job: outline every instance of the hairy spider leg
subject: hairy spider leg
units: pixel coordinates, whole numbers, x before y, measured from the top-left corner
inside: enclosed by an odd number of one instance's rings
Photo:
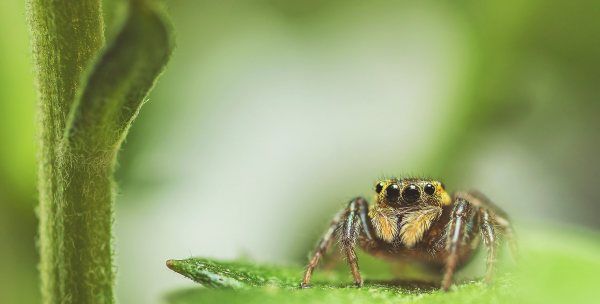
[[[336,214],[332,220],[328,228],[320,240],[306,268],[303,280],[301,284],[301,288],[306,288],[310,287],[310,281],[314,268],[317,266],[320,259],[326,252],[330,246],[332,242],[334,234],[339,225],[342,218],[346,213],[346,209],[343,209]]]
[[[362,286],[363,282],[360,273],[355,248],[356,240],[358,236],[360,227],[363,227],[363,230],[369,235],[367,223],[363,220],[368,218],[368,204],[366,200],[360,197],[359,197],[352,200],[349,204],[347,213],[341,228],[338,233],[338,237],[340,245],[349,265],[354,281],[357,286]]]
[[[354,247],[360,228],[368,239],[372,238],[369,230],[368,219],[368,203],[363,197],[358,197],[351,200],[346,208],[343,209],[335,215],[328,228],[319,242],[310,260],[305,272],[303,280],[301,284],[301,288],[309,288],[312,274],[320,259],[326,252],[330,246],[336,232],[342,251],[345,255],[349,264],[355,283],[360,286],[362,283]]]
[[[505,211],[504,211],[483,194],[477,191],[470,191],[463,193],[457,193],[457,196],[461,196],[465,198],[469,201],[478,206],[480,206],[491,211],[494,228],[498,228],[499,232],[499,236],[506,240],[512,257],[516,261],[518,258],[518,253],[517,238],[511,223],[510,219]]]
[[[493,217],[489,209],[481,208],[479,212],[479,216],[480,230],[484,244],[487,250],[486,269],[485,281],[489,283],[492,281],[494,273],[495,266],[497,258],[497,249],[498,245]]]
[[[511,255],[514,261],[518,261],[518,248],[517,237],[510,221],[508,218],[496,216],[496,222],[502,231],[502,235],[507,242],[510,250]]]
[[[442,289],[446,291],[448,290],[452,282],[452,278],[458,263],[458,256],[460,247],[465,246],[468,233],[467,229],[470,228],[468,224],[473,222],[474,218],[474,206],[468,201],[461,197],[458,197],[452,211],[450,221],[447,226],[447,233],[446,250],[449,252],[446,260],[445,271],[442,282]]]

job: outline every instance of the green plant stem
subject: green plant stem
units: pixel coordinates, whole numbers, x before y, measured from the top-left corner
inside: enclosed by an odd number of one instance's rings
[[[86,160],[72,162],[67,160],[74,157],[65,153],[61,143],[71,106],[75,103],[78,88],[85,70],[97,55],[104,44],[102,12],[99,0],[58,1],[48,0],[29,0],[28,16],[31,30],[34,63],[40,100],[38,109],[40,154],[39,159],[39,181],[40,203],[38,212],[40,221],[39,237],[42,296],[46,303],[73,303],[112,302],[114,298],[112,285],[113,279],[111,237],[111,199],[110,164],[99,161],[92,166],[86,165]],[[90,189],[90,192],[73,191],[73,189]]]
[[[118,151],[145,98],[169,59],[173,46],[168,25],[158,9],[148,0],[131,0],[126,21],[112,43],[100,52],[104,41],[101,9],[99,1],[69,1],[31,0],[29,14],[35,66],[40,99],[39,108],[40,157],[39,180],[40,202],[39,212],[40,224],[40,266],[43,300],[47,303],[114,303],[114,279],[112,230],[115,186],[112,178]]]

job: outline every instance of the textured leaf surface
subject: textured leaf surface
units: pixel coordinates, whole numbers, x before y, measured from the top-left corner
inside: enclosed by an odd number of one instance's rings
[[[310,303],[314,302],[325,303],[365,303],[373,301],[380,303],[445,303],[450,300],[459,300],[467,303],[482,300],[494,301],[510,299],[510,289],[511,285],[509,277],[505,276],[491,288],[487,288],[483,283],[477,282],[466,283],[457,288],[454,292],[447,294],[438,291],[436,285],[416,282],[392,281],[366,281],[362,288],[355,288],[342,276],[340,281],[326,279],[338,275],[330,273],[318,276],[310,289],[302,290],[298,288],[303,269],[299,267],[283,267],[255,265],[248,262],[220,262],[197,258],[184,260],[169,262],[169,267],[201,284],[204,288],[193,288],[172,293],[167,297],[169,303],[215,303],[219,302],[234,303]]]
[[[522,236],[522,256],[518,267],[502,272],[491,286],[476,280],[462,280],[448,293],[440,292],[435,284],[411,281],[366,279],[364,288],[356,288],[351,285],[348,274],[343,271],[317,271],[312,289],[298,289],[303,270],[301,266],[269,266],[257,265],[250,262],[222,262],[199,258],[194,258],[183,260],[170,260],[167,264],[169,268],[201,284],[200,287],[181,290],[170,293],[165,297],[168,303],[340,303],[567,303],[590,303],[590,299],[597,299],[600,294],[595,286],[597,272],[600,271],[600,245],[596,235],[576,230],[569,234],[553,230],[549,232],[536,232]]]

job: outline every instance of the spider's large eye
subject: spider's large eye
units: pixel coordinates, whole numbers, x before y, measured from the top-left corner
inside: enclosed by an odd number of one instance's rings
[[[381,182],[377,184],[375,188],[375,191],[379,194],[383,189],[383,182],[382,184]]]
[[[434,194],[436,190],[435,186],[429,183],[427,184],[426,184],[424,188],[424,192],[429,195],[433,195]]]
[[[400,193],[399,186],[396,184],[390,184],[386,189],[386,198],[388,201],[389,202],[393,202],[397,201],[400,195]]]
[[[413,203],[417,201],[420,197],[420,192],[419,188],[415,185],[411,184],[404,188],[402,192],[402,197],[405,201],[409,203]]]

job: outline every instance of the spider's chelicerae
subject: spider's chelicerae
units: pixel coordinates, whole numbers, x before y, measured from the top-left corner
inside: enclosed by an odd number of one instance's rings
[[[380,180],[375,187],[375,202],[371,206],[362,196],[351,200],[347,207],[336,214],[309,261],[301,286],[305,288],[309,286],[312,274],[320,259],[326,252],[336,237],[349,265],[356,285],[362,287],[362,280],[355,251],[356,243],[369,254],[397,261],[414,261],[423,263],[443,271],[441,286],[443,290],[449,290],[454,272],[468,261],[482,241],[487,250],[487,266],[485,281],[490,282],[493,276],[500,236],[505,236],[514,254],[516,247],[513,230],[506,214],[478,192],[456,192],[451,196],[446,190],[444,184],[436,180],[412,178]]]

